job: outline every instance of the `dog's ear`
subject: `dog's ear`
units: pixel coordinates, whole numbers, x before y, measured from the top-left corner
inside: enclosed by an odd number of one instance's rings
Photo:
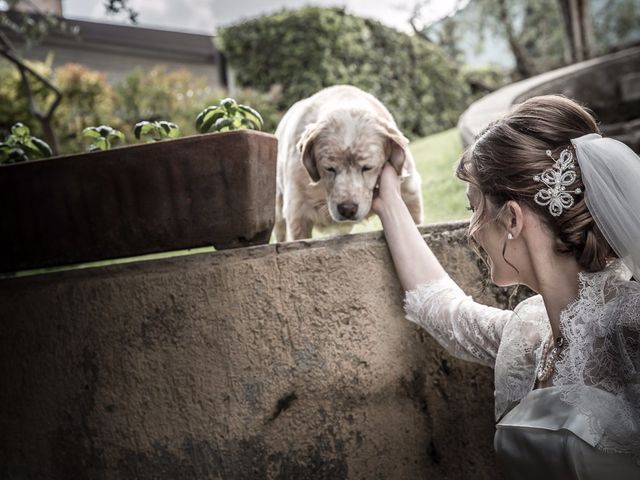
[[[306,169],[314,183],[319,181],[320,177],[314,153],[313,144],[323,127],[322,123],[319,122],[310,124],[306,127],[297,145],[297,148],[300,153],[302,163]]]
[[[383,125],[384,134],[387,138],[387,148],[388,155],[387,159],[395,169],[398,175],[407,177],[408,173],[405,167],[406,157],[407,156],[406,149],[410,141],[400,132],[396,126],[389,122],[384,122]]]

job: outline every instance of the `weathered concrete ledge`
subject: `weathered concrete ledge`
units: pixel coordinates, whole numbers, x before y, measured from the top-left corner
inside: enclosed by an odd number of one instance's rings
[[[27,479],[314,479],[499,478],[493,455],[493,371],[449,357],[426,333],[403,318],[402,294],[381,232],[317,241],[288,243],[4,280],[0,281],[0,373],[3,383],[0,393],[0,477]],[[480,264],[467,246],[466,222],[422,228],[426,239],[452,276],[468,293],[489,304],[502,305],[506,297],[501,289],[482,290]]]
[[[514,106],[534,96],[549,94],[563,94],[584,103],[595,111],[606,111],[626,100],[631,107],[637,104],[637,85],[633,88],[629,85],[624,85],[627,77],[640,74],[640,45],[604,56],[577,63],[541,74],[506,86],[474,102],[458,119],[458,128],[464,148],[469,146],[477,134],[490,123],[502,117],[511,111]],[[640,148],[640,113],[635,106],[636,121],[630,121],[619,124],[600,125],[605,134],[619,139],[637,150]]]

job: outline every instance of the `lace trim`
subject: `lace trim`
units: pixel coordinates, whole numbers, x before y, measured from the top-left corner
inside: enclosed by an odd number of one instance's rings
[[[568,343],[567,349],[557,363],[553,380],[554,384],[562,386],[562,401],[576,408],[589,419],[589,428],[591,433],[600,437],[597,448],[611,453],[632,453],[640,461],[640,355],[638,348],[640,341],[640,286],[635,282],[628,282],[632,272],[621,262],[617,261],[601,272],[591,273],[582,272],[579,276],[580,292],[579,297],[561,312],[561,330]],[[595,395],[592,386],[612,394],[609,396]]]

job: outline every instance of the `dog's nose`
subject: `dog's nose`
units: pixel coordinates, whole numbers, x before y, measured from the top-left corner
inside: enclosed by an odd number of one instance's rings
[[[358,205],[354,203],[348,202],[338,204],[338,211],[343,217],[347,219],[354,219],[358,210]]]

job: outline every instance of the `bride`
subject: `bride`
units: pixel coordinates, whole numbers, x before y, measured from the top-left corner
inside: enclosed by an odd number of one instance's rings
[[[465,182],[472,216],[468,235],[476,251],[486,253],[493,283],[500,286],[522,284],[539,293],[508,311],[479,304],[466,295],[447,274],[422,238],[400,196],[400,178],[388,164],[382,172],[372,210],[379,215],[401,284],[405,290],[405,317],[423,327],[454,356],[495,368],[496,430],[494,445],[499,462],[513,479],[640,479],[640,284],[631,278],[640,279],[640,158],[622,142],[602,137],[592,116],[578,104],[562,96],[541,96],[527,100],[503,118],[489,125],[463,154],[455,174]]]

